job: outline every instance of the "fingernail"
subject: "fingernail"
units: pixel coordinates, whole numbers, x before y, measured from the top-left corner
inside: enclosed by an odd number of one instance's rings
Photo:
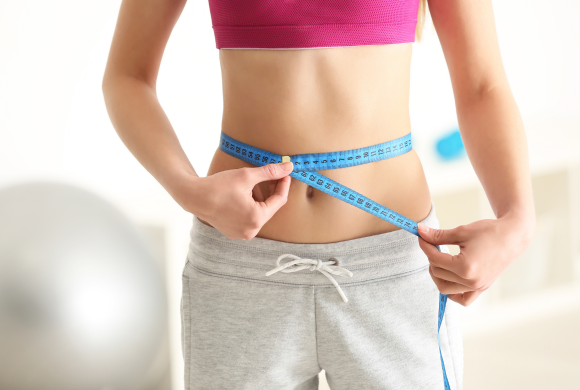
[[[293,169],[293,163],[291,162],[286,162],[282,163],[279,163],[279,164],[283,171],[292,171]]]
[[[420,223],[418,225],[418,230],[419,230],[424,233],[428,233],[428,232],[430,228]]]

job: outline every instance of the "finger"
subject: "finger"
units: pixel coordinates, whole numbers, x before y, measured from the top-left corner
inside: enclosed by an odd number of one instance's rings
[[[465,279],[458,275],[452,272],[442,268],[432,265],[431,264],[430,269],[434,276],[440,279],[461,284],[476,289],[478,288],[475,282],[472,280]]]
[[[259,185],[255,185],[252,190],[253,196],[255,200],[259,202],[263,202],[265,199],[265,198],[262,191],[260,186]]]
[[[439,278],[433,275],[432,271],[430,266],[429,271],[432,279],[441,293],[446,295],[453,294],[459,294],[472,291],[475,289],[453,282],[450,282]]]
[[[268,164],[260,167],[252,168],[247,168],[249,175],[247,176],[248,184],[252,185],[269,180],[277,180],[287,176],[292,172],[293,168],[293,162],[284,162],[286,163]]]
[[[472,291],[459,294],[454,294],[448,295],[448,298],[464,306],[467,306],[474,302],[479,295],[483,292],[482,290],[478,290],[476,291]]]
[[[419,244],[426,254],[431,265],[448,271],[456,275],[466,281],[468,286],[478,287],[475,285],[482,282],[480,271],[481,265],[473,261],[469,261],[466,257],[465,252],[461,252],[456,255],[452,255],[445,252],[439,252],[434,246],[419,238]]]
[[[277,181],[273,194],[264,201],[260,203],[264,209],[265,217],[269,219],[286,203],[288,195],[291,179],[289,176],[287,176]]]
[[[276,187],[277,181],[278,180],[270,180],[268,190],[268,197],[270,197],[274,192]]]
[[[461,225],[453,229],[439,229],[431,228],[421,223],[418,223],[417,230],[421,238],[432,244],[451,244],[458,245],[463,242],[467,239],[465,231],[466,231],[465,226]]]
[[[446,252],[439,252],[435,246],[427,242],[420,237],[419,238],[419,244],[421,248],[427,256],[430,263],[435,266],[450,271],[457,275],[461,275],[465,274],[466,263],[465,254],[461,252],[456,255],[452,255]]]
[[[436,247],[418,236],[419,245],[426,255],[428,259],[431,264],[441,268],[453,271],[455,264],[454,260],[454,256],[446,252],[442,252],[438,251]]]

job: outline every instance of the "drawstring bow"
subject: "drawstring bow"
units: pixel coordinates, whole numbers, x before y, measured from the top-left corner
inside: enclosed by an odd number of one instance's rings
[[[353,277],[353,273],[346,269],[338,266],[338,261],[334,258],[324,261],[316,259],[299,258],[301,257],[291,254],[281,254],[277,260],[277,267],[267,272],[266,277],[280,271],[285,273],[296,272],[301,270],[308,269],[311,271],[318,271],[327,277],[336,288],[345,303],[349,301],[334,278],[330,274],[341,276]],[[280,263],[283,258],[289,258],[293,259],[281,265]]]

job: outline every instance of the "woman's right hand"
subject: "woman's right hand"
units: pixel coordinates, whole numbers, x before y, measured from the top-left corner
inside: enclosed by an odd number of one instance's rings
[[[203,178],[197,177],[192,186],[187,186],[189,194],[181,194],[181,198],[186,200],[179,202],[185,210],[206,221],[230,239],[248,240],[256,236],[264,224],[286,203],[290,186],[291,179],[288,175],[293,171],[293,163],[287,163],[270,164],[260,167],[248,167],[223,171]],[[258,184],[265,181],[270,181],[270,193],[268,197],[263,195]]]

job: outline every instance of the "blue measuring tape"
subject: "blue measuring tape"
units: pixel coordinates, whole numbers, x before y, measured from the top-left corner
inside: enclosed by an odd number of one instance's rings
[[[227,154],[257,166],[262,166],[273,163],[279,163],[289,161],[293,162],[294,168],[290,176],[319,190],[378,217],[419,237],[416,222],[329,178],[315,171],[321,170],[345,168],[383,160],[404,154],[412,150],[411,133],[399,138],[379,144],[362,148],[336,152],[292,155],[293,156],[283,156],[263,150],[236,140],[221,132],[219,148]],[[438,319],[438,340],[445,390],[450,390],[441,350],[439,333],[445,310],[448,296],[440,292]],[[436,249],[441,252],[440,245],[435,245]]]

